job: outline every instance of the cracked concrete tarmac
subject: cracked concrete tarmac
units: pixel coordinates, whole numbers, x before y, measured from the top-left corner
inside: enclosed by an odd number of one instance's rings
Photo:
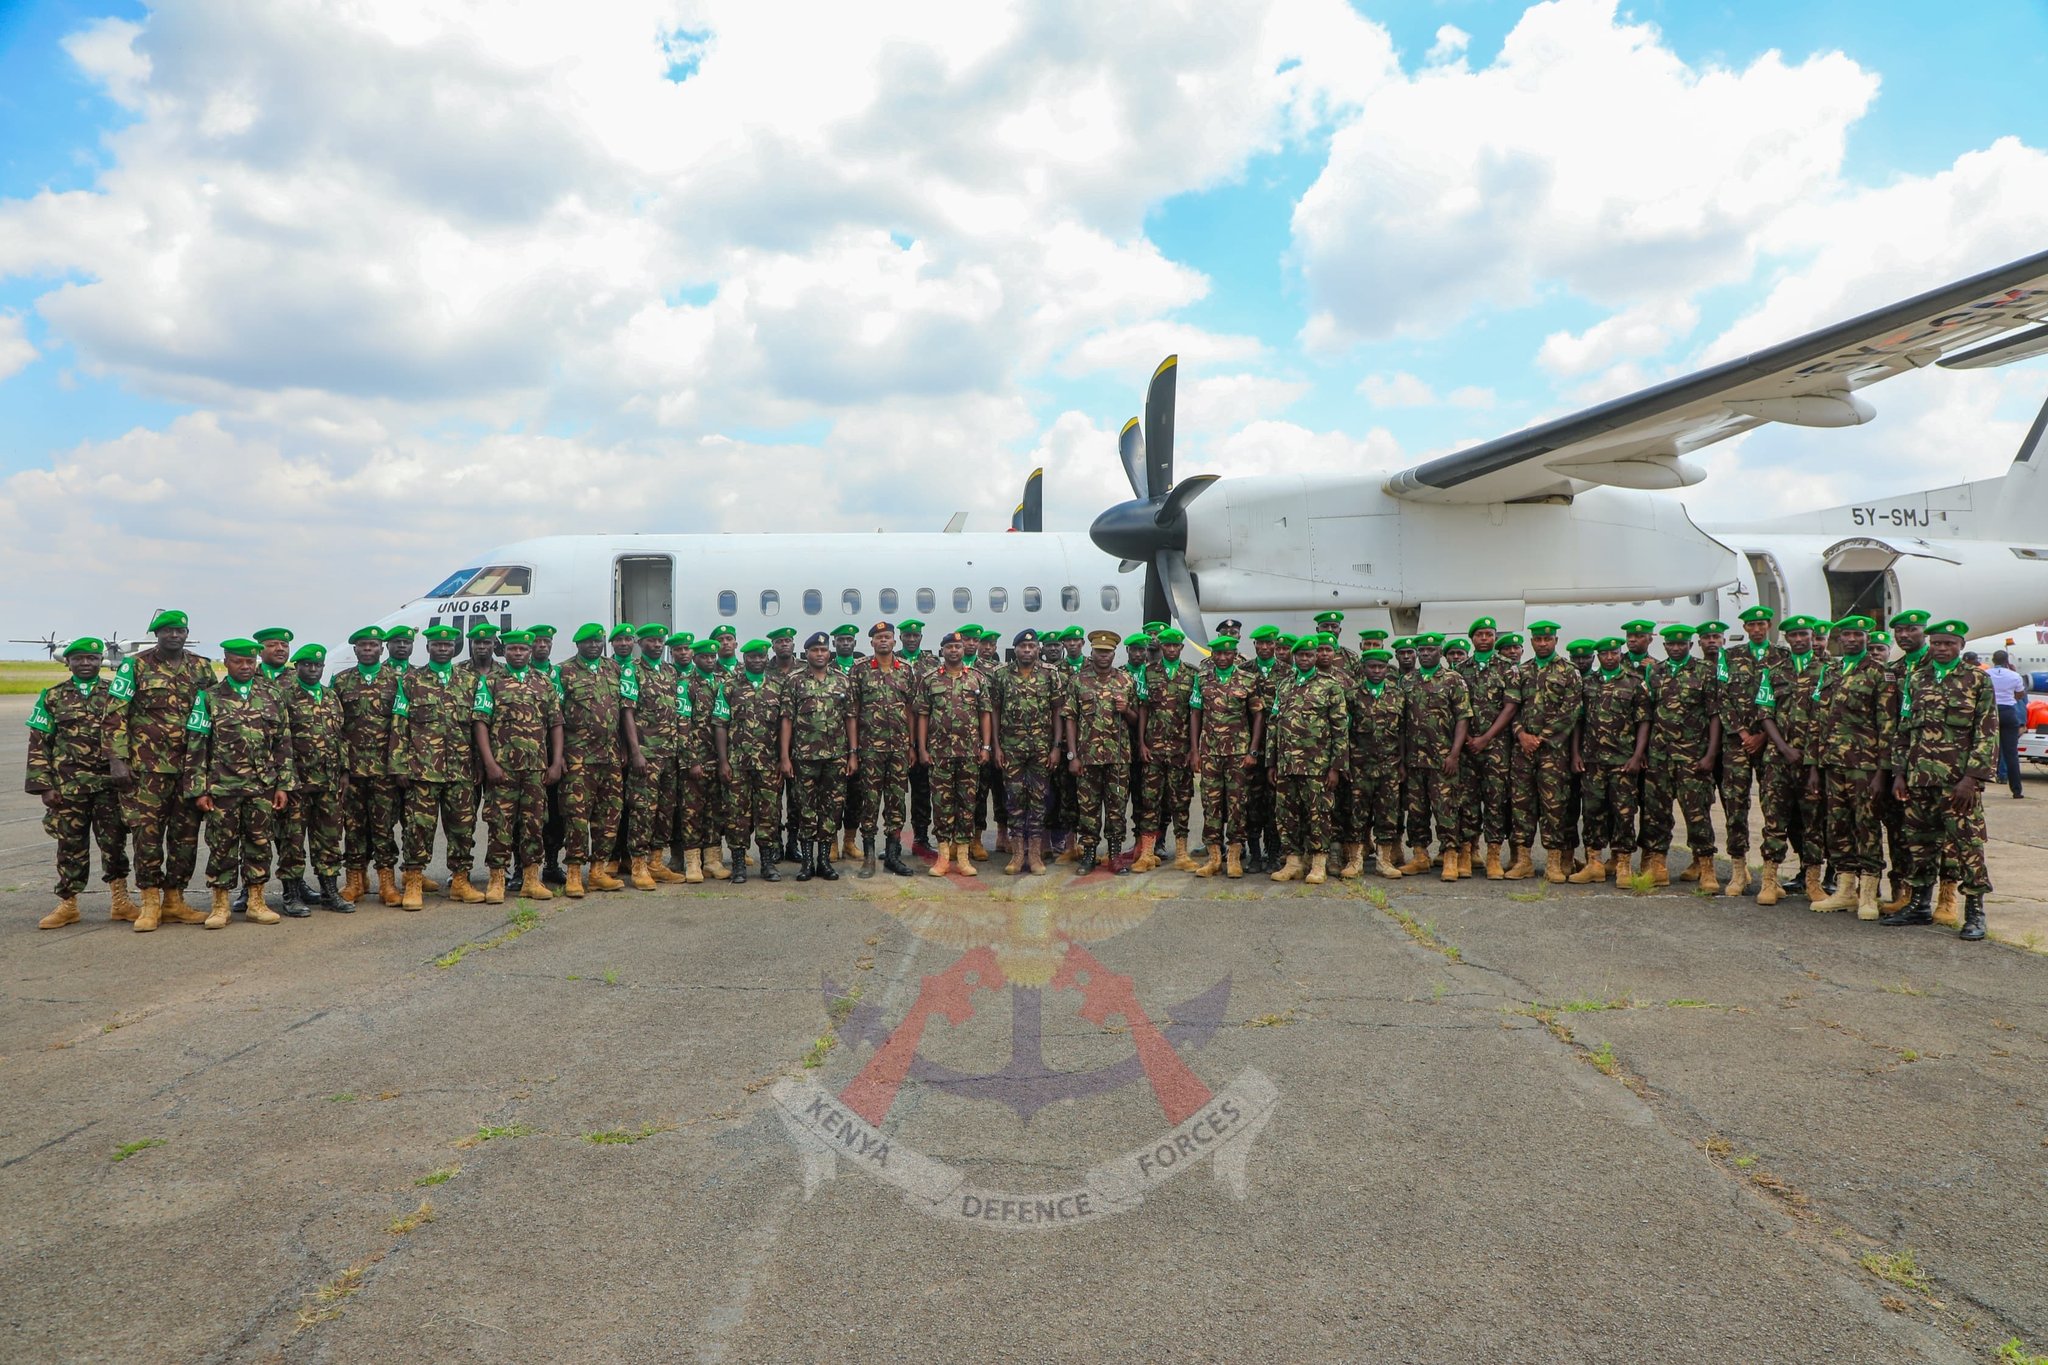
[[[1984,1361],[2009,1337],[2048,1351],[2044,955],[1743,900],[1425,879],[1309,887],[1154,876],[959,880],[662,889],[535,906],[529,932],[504,938],[512,907],[451,906],[135,936],[89,894],[84,925],[40,934],[48,847],[19,794],[0,800],[0,1024],[3,1356],[12,1360],[789,1360],[869,1358]],[[1069,1229],[1011,1233],[925,1215],[849,1161],[812,1191],[771,1095],[785,1076],[843,1091],[878,1055],[872,1043],[839,1041],[826,980],[898,1024],[958,952],[915,937],[898,914],[940,903],[1029,911],[1050,896],[1139,922],[1090,948],[1156,1018],[1229,978],[1221,1026],[1183,1058],[1217,1092],[1252,1068],[1278,1087],[1278,1107],[1250,1149],[1244,1198],[1200,1170],[1159,1185],[1135,1209]],[[1173,1127],[1144,1082],[1018,1114],[911,1078],[880,1125],[889,1139],[995,1190],[1056,1191]],[[1047,1068],[1064,1073],[1117,1064],[1137,1046],[1126,1020],[1083,1020],[1074,992],[1045,991],[1040,1043]],[[1011,1006],[983,995],[972,1018],[928,1026],[925,1061],[985,1073],[1010,1054]],[[2025,923],[2036,805],[1993,798],[1995,922]],[[0,762],[20,763],[18,718],[1,712]]]

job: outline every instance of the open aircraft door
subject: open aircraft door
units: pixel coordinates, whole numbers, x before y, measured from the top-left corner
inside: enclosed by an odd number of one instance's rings
[[[666,555],[619,556],[615,561],[614,580],[614,621],[643,625],[653,623],[674,629],[673,594],[674,560]]]
[[[1824,574],[1829,590],[1831,615],[1834,620],[1853,614],[1867,615],[1882,624],[1903,607],[1895,565],[1903,557],[1921,558],[1957,565],[1958,561],[1935,551],[1923,543],[1889,541],[1872,537],[1856,537],[1832,544],[1823,554]]]

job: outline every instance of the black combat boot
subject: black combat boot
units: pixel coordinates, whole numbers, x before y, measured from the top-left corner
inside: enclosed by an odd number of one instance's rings
[[[793,827],[785,833],[780,859],[783,862],[797,862],[801,860],[800,844]]]
[[[237,886],[231,905],[232,912],[238,914],[246,914],[249,900],[249,887],[245,880]]]
[[[1982,893],[1966,895],[1964,899],[1964,923],[1957,937],[1966,941],[1978,941],[1986,938],[1987,930]]]
[[[872,879],[877,873],[877,857],[874,850],[874,837],[864,833],[861,837],[862,853],[862,865],[857,875],[862,879]]]
[[[902,844],[899,836],[891,836],[886,841],[882,867],[893,875],[904,876],[913,875],[912,870],[902,860]]]
[[[282,915],[295,918],[309,917],[311,910],[306,901],[305,890],[302,879],[297,876],[279,879],[282,890],[282,903],[279,908]]]
[[[828,881],[838,881],[841,875],[836,871],[832,858],[833,842],[829,839],[822,844],[813,846],[813,871],[816,878]]]
[[[1097,850],[1093,844],[1084,849],[1076,867],[1076,877],[1084,877],[1092,873],[1097,865]]]
[[[767,882],[779,882],[782,876],[777,869],[776,846],[772,839],[759,844],[757,849],[760,859],[759,878]],[[735,866],[734,873],[742,870]]]
[[[552,887],[558,887],[566,884],[566,874],[559,861],[558,853],[549,858],[542,870],[541,879],[543,883]]]
[[[736,844],[731,847],[731,857],[727,864],[729,871],[728,884],[744,884],[747,879],[747,869],[744,861],[740,855],[744,852],[744,844]],[[776,880],[775,876],[771,875],[774,863],[772,842],[764,846],[764,853],[759,874],[763,880]],[[707,872],[706,883],[714,881]]]
[[[812,880],[815,874],[813,850],[814,846],[809,840],[801,840],[796,842],[797,858],[799,868],[794,880],[801,882]]]
[[[329,910],[344,913],[353,913],[355,907],[341,897],[338,885],[338,877],[334,875],[320,874],[317,879],[320,890],[317,904]]]
[[[1912,898],[1904,908],[1892,914],[1881,917],[1878,921],[1880,925],[1890,927],[1925,925],[1933,923],[1931,904],[1933,886],[1915,886]]]

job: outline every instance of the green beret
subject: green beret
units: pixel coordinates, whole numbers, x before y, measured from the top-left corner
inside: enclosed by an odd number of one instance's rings
[[[1152,642],[1150,637],[1141,632],[1137,632],[1126,636],[1122,642],[1127,647],[1149,648]],[[963,633],[970,628],[962,627]]]
[[[251,638],[260,643],[265,643],[274,641],[291,642],[294,637],[293,633],[290,629],[282,627],[268,627],[253,632]]]
[[[1290,647],[1290,652],[1295,653],[1315,650],[1323,638],[1320,633],[1311,633],[1295,637]]]
[[[1518,632],[1503,632],[1498,637],[1496,642],[1497,648],[1504,648],[1524,644],[1524,637]]]
[[[1726,633],[1729,628],[1727,623],[1719,621],[1709,621],[1698,624],[1695,629],[1697,634],[1717,633]]]
[[[1655,631],[1655,622],[1643,619],[1637,619],[1623,623],[1621,630],[1625,633],[1641,633]]]
[[[688,651],[694,645],[694,636],[691,632],[683,631],[677,631],[667,636],[664,642],[669,647]]]
[[[1959,619],[1949,619],[1927,625],[1928,635],[1951,635],[1966,640],[1969,635],[1969,626]]]
[[[913,618],[903,620],[898,625],[899,633],[915,633],[922,634],[925,627],[925,622]]]
[[[1781,627],[1787,633],[1816,630],[1817,623],[1814,618],[1804,615],[1795,615],[1785,619]]]
[[[1390,662],[1394,656],[1389,650],[1382,648],[1369,648],[1362,651],[1360,657],[1362,662]]]
[[[418,632],[414,627],[404,624],[399,624],[385,630],[383,638],[387,640],[410,639],[414,638]]]
[[[771,647],[767,641],[759,638],[749,640],[742,645],[739,652],[743,654],[769,651]]]
[[[737,637],[737,632],[735,627],[727,623],[721,623],[713,628],[709,633],[709,637],[715,640],[722,637]]]
[[[1399,637],[1391,642],[1391,648],[1397,651],[1413,651],[1416,647],[1414,637]]]
[[[1869,632],[1870,643],[1888,645],[1892,642],[1892,637],[1889,631],[1882,629],[1874,629]]]
[[[1547,635],[1553,636],[1559,633],[1560,627],[1557,622],[1546,620],[1539,620],[1528,625],[1527,629],[1530,636]]]
[[[797,633],[794,627],[783,626],[767,632],[766,638],[772,641],[788,638],[793,639]]]
[[[647,623],[639,626],[634,633],[637,638],[645,640],[649,639],[665,641],[670,629],[666,626],[658,623]]]
[[[637,636],[638,627],[631,623],[622,623],[614,626],[608,633],[608,639],[633,638]]]
[[[65,646],[61,654],[67,658],[79,654],[95,654],[104,652],[104,642],[96,637],[78,637]]]
[[[220,648],[225,656],[252,657],[259,653],[260,648],[254,640],[246,638],[236,638],[220,642]]]
[[[383,631],[374,625],[360,628],[350,634],[347,641],[351,645],[368,640],[380,642],[385,638]]]
[[[491,640],[499,638],[499,628],[486,622],[480,622],[468,629],[467,636],[470,640]]]
[[[830,634],[836,637],[841,636],[847,636],[858,637],[860,628],[851,623],[844,623],[834,627]]]
[[[1413,647],[1419,648],[1424,646],[1441,647],[1445,646],[1445,635],[1435,632],[1427,632],[1411,637]]]
[[[1887,624],[1894,629],[1904,626],[1926,626],[1930,619],[1930,613],[1920,610],[1907,610],[1899,612],[1892,616]]]
[[[1158,633],[1158,641],[1161,645],[1183,643],[1186,638],[1185,633],[1176,628],[1169,627]]]
[[[1811,628],[1820,633],[1829,633],[1836,629],[1835,623],[1825,619],[1815,619],[1811,624]]]
[[[1225,635],[1213,638],[1209,644],[1209,648],[1212,652],[1216,651],[1235,650],[1239,642],[1236,637]]]
[[[1483,630],[1498,630],[1496,619],[1490,616],[1483,616],[1474,620],[1467,629],[1471,634]]]
[[[715,641],[707,637],[701,640],[694,641],[690,647],[693,654],[716,655],[718,647]]]
[[[1835,622],[1833,628],[1837,630],[1854,630],[1869,631],[1876,628],[1876,623],[1871,617],[1860,615],[1849,615]]]
[[[537,624],[528,628],[528,632],[537,640],[545,638],[552,639],[557,633],[557,627],[547,624]]]
[[[1664,627],[1658,632],[1663,639],[1670,640],[1690,640],[1696,633],[1695,627],[1679,624],[1672,624]]]
[[[1141,633],[1148,635],[1155,635],[1168,628],[1168,623],[1163,621],[1147,621],[1141,627]]]
[[[518,629],[505,632],[500,636],[501,642],[507,646],[518,645],[532,645],[534,638],[533,633],[529,630]]]
[[[457,628],[447,625],[432,625],[420,632],[423,637],[431,641],[452,641],[461,639],[461,633]]]
[[[1776,613],[1771,607],[1760,604],[1748,608],[1740,613],[1738,619],[1743,622],[1763,621],[1768,622],[1774,619]]]
[[[1270,624],[1264,624],[1257,627],[1250,632],[1250,638],[1255,641],[1266,639],[1278,639],[1282,636],[1278,627]]]
[[[1618,637],[1602,637],[1594,643],[1594,649],[1598,652],[1618,651],[1624,648],[1625,641]]]
[[[1318,625],[1341,623],[1344,619],[1343,612],[1335,610],[1330,610],[1318,614],[1313,618]]]
[[[1596,651],[1596,643],[1591,640],[1582,638],[1573,640],[1566,646],[1568,654],[1589,654]]]
[[[1468,638],[1461,636],[1447,638],[1445,645],[1446,650],[1456,649],[1471,652],[1473,648]]]
[[[147,628],[150,634],[163,629],[188,627],[189,621],[186,613],[180,610],[167,609],[157,612],[152,618]]]
[[[1373,628],[1359,630],[1358,637],[1361,642],[1384,640],[1388,637],[1389,631]]]
[[[573,634],[572,641],[579,644],[589,640],[602,640],[606,638],[605,628],[599,623],[589,622],[577,628]]]
[[[300,647],[291,657],[291,662],[296,663],[306,661],[325,661],[327,651],[323,645],[316,643],[309,643]]]

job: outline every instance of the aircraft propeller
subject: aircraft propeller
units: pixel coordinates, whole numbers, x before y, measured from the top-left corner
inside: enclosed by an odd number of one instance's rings
[[[1119,455],[1135,498],[1107,509],[1091,524],[1090,537],[1099,548],[1134,567],[1145,566],[1144,615],[1145,620],[1169,619],[1198,642],[1203,632],[1198,595],[1187,562],[1187,507],[1218,478],[1214,475],[1199,475],[1177,484],[1173,478],[1174,414],[1177,379],[1177,355],[1167,357],[1155,371],[1147,390],[1143,420],[1130,418],[1119,435]]]

